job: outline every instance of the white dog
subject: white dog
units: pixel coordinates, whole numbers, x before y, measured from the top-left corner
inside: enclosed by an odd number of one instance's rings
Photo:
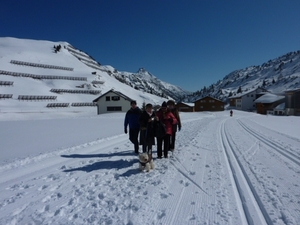
[[[139,156],[139,168],[141,171],[145,169],[148,173],[150,170],[150,169],[154,169],[154,165],[152,157],[152,155],[147,153],[140,153]]]

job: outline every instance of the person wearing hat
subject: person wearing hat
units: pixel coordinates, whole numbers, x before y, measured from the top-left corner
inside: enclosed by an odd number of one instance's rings
[[[157,123],[158,123],[158,127],[160,127],[159,125],[163,125],[161,127],[164,127],[165,133],[163,136],[156,134],[157,140],[157,154],[158,158],[162,158],[162,153],[163,153],[165,158],[168,158],[168,154],[170,142],[170,138],[172,134],[172,125],[177,124],[177,120],[173,114],[168,110],[166,102],[163,102],[161,107],[159,111],[158,111],[156,115],[156,119]],[[163,144],[163,149],[162,147]]]
[[[177,109],[175,106],[175,102],[173,100],[169,100],[167,103],[167,108],[168,106],[169,111],[171,111],[177,120],[177,124],[173,124],[172,129],[172,134],[170,138],[170,151],[172,151],[173,152],[175,148],[175,144],[177,128],[178,126],[178,131],[182,130],[181,129],[181,122],[178,110]]]
[[[140,109],[137,105],[136,101],[132,100],[130,104],[131,104],[131,107],[127,112],[125,116],[124,125],[124,131],[126,134],[128,133],[127,128],[128,124],[129,126],[129,139],[134,145],[134,150],[137,155],[139,152],[139,146],[138,137],[140,129],[139,118],[141,114],[141,110]]]
[[[153,106],[149,103],[150,104],[146,104],[145,109],[142,113],[139,119],[140,127],[140,143],[143,147],[143,152],[147,152],[148,154],[152,154],[152,146],[155,145],[154,132],[155,121],[154,123],[155,114],[152,110]]]

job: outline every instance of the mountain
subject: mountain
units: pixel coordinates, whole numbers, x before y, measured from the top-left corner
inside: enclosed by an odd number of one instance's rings
[[[236,70],[230,73],[223,78],[223,80],[220,80],[213,84],[208,87],[205,87],[198,91],[186,96],[184,100],[188,102],[192,102],[198,99],[209,95],[210,96],[217,98],[226,102],[228,98],[237,94],[237,93],[249,91],[258,87],[262,87],[273,93],[282,93],[290,89],[296,89],[300,88],[300,51],[294,51],[296,52],[291,52],[277,58],[269,61],[258,66],[251,66],[244,69]]]
[[[189,93],[176,86],[167,83],[160,80],[144,69],[139,69],[137,73],[120,72],[111,66],[102,65],[85,52],[77,49],[67,42],[56,42],[37,40],[32,40],[12,38],[7,37],[5,38],[0,38],[0,90],[1,112],[28,112],[62,110],[80,111],[94,105],[92,101],[102,94],[112,89],[122,92],[132,99],[136,99],[140,106],[144,103],[160,104],[169,99],[175,99]],[[62,106],[65,108],[51,107],[48,106]]]
[[[185,91],[179,87],[160,80],[150,73],[143,68],[141,68],[135,73],[121,72],[117,72],[113,74],[114,77],[120,81],[129,85],[140,91],[147,92],[159,96],[167,98],[172,98],[177,100],[190,93],[190,92]]]
[[[177,86],[162,81],[149,72],[144,68],[140,68],[136,73],[120,71],[109,65],[102,65],[91,56],[66,42],[57,42],[11,38],[0,38],[0,90],[1,112],[47,112],[55,110],[81,111],[88,109],[94,111],[92,101],[102,94],[111,89],[119,91],[136,100],[141,107],[143,103],[159,104],[169,99],[173,99],[177,101],[192,102],[206,96],[211,96],[227,102],[229,97],[236,95],[237,93],[249,91],[258,87],[263,87],[273,93],[282,93],[287,90],[300,88],[300,51],[291,52],[258,66],[252,66],[231,72],[222,79],[211,85],[193,93],[184,90]],[[63,109],[58,107],[46,107],[51,105],[64,107]]]

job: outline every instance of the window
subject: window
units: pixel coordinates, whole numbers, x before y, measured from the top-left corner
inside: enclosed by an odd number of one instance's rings
[[[106,101],[110,101],[110,96],[106,96]]]
[[[213,100],[209,100],[209,102],[216,102]]]
[[[118,96],[112,96],[112,101],[119,101],[120,99],[120,97]]]
[[[107,111],[122,111],[122,107],[120,106],[108,106],[107,109]]]
[[[202,103],[203,103],[207,102],[204,100],[199,101]]]

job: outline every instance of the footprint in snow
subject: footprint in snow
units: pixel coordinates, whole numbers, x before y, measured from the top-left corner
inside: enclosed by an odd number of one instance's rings
[[[189,186],[189,182],[186,182],[182,180],[180,180],[179,183],[184,185],[185,187]]]
[[[163,210],[157,214],[157,218],[160,219],[161,219],[166,216],[166,214],[165,210]]]
[[[168,198],[168,195],[163,193],[160,194],[161,199],[165,199]]]
[[[39,189],[38,187],[38,191],[41,191],[47,188],[49,186],[47,185],[42,185]]]

